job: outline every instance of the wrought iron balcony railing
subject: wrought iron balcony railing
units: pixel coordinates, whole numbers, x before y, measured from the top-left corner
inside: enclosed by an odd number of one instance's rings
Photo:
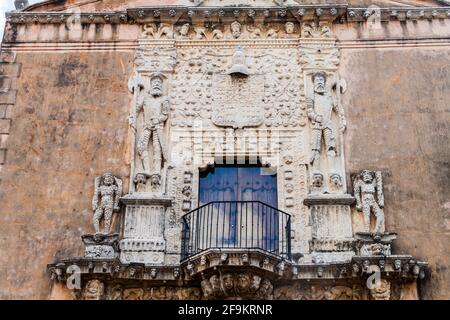
[[[205,250],[213,248],[240,249],[260,249],[285,258],[290,259],[291,253],[290,233],[291,227],[291,216],[283,211],[259,201],[213,201],[191,211],[182,217],[183,230],[182,237],[182,261]]]

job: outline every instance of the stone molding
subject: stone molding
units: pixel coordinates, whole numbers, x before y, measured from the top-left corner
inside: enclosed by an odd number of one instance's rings
[[[82,24],[99,24],[146,23],[154,21],[167,21],[174,22],[183,19],[190,19],[194,18],[207,21],[215,19],[234,19],[238,18],[255,20],[260,19],[273,19],[311,20],[315,19],[326,20],[340,19],[341,21],[356,22],[364,21],[376,14],[381,21],[394,21],[444,19],[450,19],[450,8],[445,6],[439,7],[391,7],[374,9],[370,7],[362,7],[352,8],[347,5],[331,4],[320,4],[316,5],[302,5],[283,7],[270,7],[266,8],[256,7],[218,7],[160,6],[140,8],[134,8],[119,12],[104,12],[78,13],[77,17]],[[59,24],[64,23],[75,14],[64,12],[9,12],[5,15],[9,24],[28,24],[32,23],[49,24]]]

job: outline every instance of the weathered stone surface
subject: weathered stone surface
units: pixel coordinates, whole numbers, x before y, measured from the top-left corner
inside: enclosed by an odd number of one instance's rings
[[[120,52],[88,53],[76,52],[67,54],[51,53],[47,54],[19,53],[16,58],[22,63],[24,71],[18,81],[20,95],[14,109],[15,115],[8,143],[8,168],[3,169],[0,196],[5,202],[1,210],[0,239],[0,267],[7,272],[0,279],[2,286],[0,298],[48,298],[50,283],[43,267],[47,263],[55,259],[83,254],[83,245],[79,237],[91,228],[91,203],[94,190],[93,177],[100,174],[108,168],[124,178],[127,187],[129,173],[127,148],[128,138],[127,117],[130,98],[127,94],[126,81],[131,73],[131,63],[134,53]],[[102,79],[107,79],[109,86],[106,94],[100,94]],[[8,241],[20,234],[26,241]],[[118,225],[117,216],[113,219],[112,230],[117,230]],[[109,68],[98,68],[105,63]]]
[[[407,47],[393,50],[389,49],[342,50],[342,76],[346,78],[349,84],[347,93],[343,97],[348,119],[348,127],[346,149],[346,157],[349,171],[355,173],[364,168],[385,168],[384,184],[386,192],[386,229],[397,232],[399,237],[394,248],[425,259],[430,263],[432,278],[422,286],[424,298],[431,299],[449,299],[448,284],[450,280],[447,270],[450,263],[450,254],[448,224],[450,209],[448,195],[450,188],[450,173],[449,169],[450,149],[442,147],[450,144],[450,109],[447,99],[450,89],[450,69],[442,65],[450,56],[450,50],[442,46],[438,49],[428,48],[412,49]],[[356,219],[361,214],[354,212],[354,218]]]

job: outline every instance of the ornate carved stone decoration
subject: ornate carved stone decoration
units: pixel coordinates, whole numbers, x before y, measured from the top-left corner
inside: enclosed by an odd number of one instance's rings
[[[331,30],[331,29],[330,25],[326,22],[318,23],[309,22],[307,22],[302,24],[301,33],[301,37],[304,38],[333,38],[334,36]]]
[[[247,273],[227,273],[222,275],[215,274],[201,281],[201,286],[204,297],[208,299],[213,299],[220,298],[220,299],[237,297],[251,299],[272,299],[273,286],[270,280],[262,278],[258,275]]]
[[[356,207],[358,211],[362,211],[364,216],[364,232],[370,232],[370,216],[372,212],[376,219],[375,233],[380,233],[382,230],[384,219],[384,212],[380,209],[384,207],[384,202],[383,185],[381,171],[373,172],[368,170],[364,170],[357,176],[356,176],[353,182],[354,189],[354,193],[356,200]]]
[[[143,25],[143,31],[141,35],[141,36],[145,38],[162,39],[169,39],[173,38],[173,26],[171,25],[166,24],[162,24],[158,26],[156,24],[152,23],[151,24],[147,24]]]
[[[131,127],[136,131],[136,119],[140,112],[143,111],[143,126],[139,138],[137,150],[142,162],[144,172],[140,172],[135,179],[142,183],[142,176],[146,176],[150,178],[151,185],[154,187],[159,187],[161,183],[161,170],[163,165],[163,161],[167,161],[168,157],[166,146],[163,135],[163,126],[168,117],[169,111],[169,104],[168,97],[164,95],[162,87],[164,76],[158,73],[151,76],[150,81],[150,86],[140,98],[137,103],[135,113],[130,114],[129,118]],[[149,147],[150,141],[152,146],[153,162],[153,167],[150,166],[149,153]]]
[[[82,299],[85,300],[102,300],[104,297],[105,292],[104,283],[96,279],[92,280],[89,280],[85,286],[85,287],[82,294]]]
[[[117,212],[120,211],[119,203],[119,199],[122,195],[122,180],[114,176],[111,172],[107,172],[102,176],[95,177],[95,189],[92,204],[93,212],[94,210],[93,222],[96,233],[101,233],[108,234],[110,230],[112,216],[113,212]],[[100,230],[100,220],[103,216],[104,220],[104,227],[102,233]]]
[[[390,300],[391,292],[391,284],[388,280],[384,279],[382,279],[376,283],[373,288],[370,289],[371,298],[374,300]]]
[[[312,125],[311,148],[312,155],[310,161],[311,164],[320,159],[322,139],[323,138],[325,145],[325,151],[328,157],[336,157],[336,134],[333,128],[331,118],[333,111],[336,112],[339,118],[339,130],[344,131],[346,127],[344,111],[336,97],[326,91],[326,85],[327,77],[324,72],[316,72],[313,76],[314,88],[314,92],[313,96],[307,98],[307,113]]]
[[[97,234],[93,235],[83,235],[82,240],[85,245],[85,258],[117,258],[119,235],[117,234],[107,234],[109,235],[101,234]]]

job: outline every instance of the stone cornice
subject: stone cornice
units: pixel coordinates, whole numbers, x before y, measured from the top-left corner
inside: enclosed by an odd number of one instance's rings
[[[382,21],[392,21],[444,19],[450,19],[450,7],[391,7],[385,8],[369,7],[350,7],[344,4],[339,4],[325,5],[307,5],[284,7],[191,7],[180,6],[146,7],[129,9],[125,11],[115,12],[74,13],[62,12],[6,12],[6,18],[9,24],[27,24],[31,23],[50,24],[60,24],[75,19],[84,24],[126,24],[159,22],[174,23],[181,21],[190,21],[197,23],[218,22],[236,20],[273,22],[300,21],[308,21],[316,19],[325,21],[360,22],[370,19],[378,19]]]

